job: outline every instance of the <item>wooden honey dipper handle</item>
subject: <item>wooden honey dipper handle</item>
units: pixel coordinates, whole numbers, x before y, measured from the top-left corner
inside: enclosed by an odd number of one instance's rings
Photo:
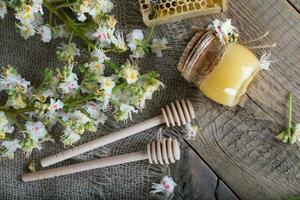
[[[150,119],[143,122],[129,127],[113,133],[102,137],[91,141],[80,145],[76,147],[66,150],[52,156],[42,159],[41,162],[42,167],[46,167],[65,160],[89,151],[100,147],[130,136],[148,129],[158,125],[164,123],[164,119],[162,115]]]
[[[27,174],[23,174],[22,179],[24,182],[28,182],[33,181],[45,179],[76,173],[89,170],[121,164],[143,160],[148,159],[151,164],[159,164],[166,165],[164,164],[174,163],[175,161],[180,159],[180,148],[178,142],[174,139],[168,138],[170,139],[164,139],[160,141],[153,142],[152,144],[148,144],[147,149],[147,153],[141,152],[130,153],[112,157],[94,160],[62,167],[55,168]]]
[[[78,155],[100,147],[119,140],[130,136],[161,124],[166,123],[167,127],[174,126],[180,126],[185,124],[191,122],[191,120],[195,118],[195,113],[192,105],[189,100],[181,100],[180,103],[177,99],[175,102],[162,108],[162,115],[153,118],[132,126],[113,133],[97,139],[80,145],[76,147],[61,152],[55,155],[45,158],[41,160],[41,166],[46,167],[62,161]]]
[[[65,175],[72,174],[80,172],[94,169],[99,168],[115,165],[127,163],[136,161],[148,159],[148,157],[147,153],[141,152],[134,152],[136,153],[131,153],[112,157],[94,160],[76,164],[50,169],[40,171],[32,173],[24,174],[23,173],[22,180],[22,181],[27,182],[46,179],[60,176]]]

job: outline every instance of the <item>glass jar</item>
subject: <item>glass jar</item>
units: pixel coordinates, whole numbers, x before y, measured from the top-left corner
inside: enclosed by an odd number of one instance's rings
[[[242,96],[246,93],[247,89],[256,76],[260,68],[260,63],[256,56],[247,48],[242,45],[235,42],[223,45],[215,35],[210,31],[203,33],[197,33],[190,42],[184,52],[180,60],[178,67],[185,79],[195,84],[203,94],[216,102],[226,106],[234,106],[238,104]]]

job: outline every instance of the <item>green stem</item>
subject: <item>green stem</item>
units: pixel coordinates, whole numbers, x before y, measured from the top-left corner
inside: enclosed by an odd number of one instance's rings
[[[112,69],[117,72],[119,70],[119,66],[111,61],[109,60],[105,60],[105,62],[104,63]]]
[[[26,116],[22,113],[18,114],[25,120],[28,120]]]
[[[70,45],[72,41],[73,37],[73,33],[74,33],[72,30],[70,37],[69,38],[68,45]]]
[[[149,42],[150,44],[150,41],[153,35],[155,30],[155,26],[152,26],[148,32],[146,37],[144,41],[144,45],[148,44]]]
[[[25,131],[26,129],[17,121],[16,116],[14,116],[11,114],[9,114],[9,116],[12,120],[13,122],[20,130]]]
[[[71,30],[86,43],[87,46],[89,46],[93,48],[95,48],[95,45],[83,34],[82,33],[80,29],[76,27],[76,25],[74,21],[66,14],[65,13],[60,11],[50,3],[47,1],[43,1],[43,5],[51,12],[57,16],[60,20],[64,22],[67,27]]]
[[[86,102],[95,98],[95,93],[94,95],[93,93],[85,97],[78,99],[73,100],[69,100],[70,102],[67,101],[65,104],[64,102],[65,106],[66,107],[72,108]]]
[[[49,14],[49,22],[48,22],[51,27],[53,24],[53,13],[51,11]]]
[[[288,100],[288,135],[291,136],[292,120],[292,95],[293,94],[289,93]]]
[[[16,115],[22,113],[34,111],[34,108],[30,106],[31,107],[27,107],[22,109],[18,109],[3,107],[0,108],[0,111],[2,111],[9,114],[14,114]]]
[[[64,124],[63,120],[58,117],[55,118],[58,123],[64,127],[65,127],[65,122]]]
[[[64,3],[55,7],[57,8],[55,9],[59,9],[72,6],[74,4],[72,3]]]
[[[90,114],[88,112],[81,108],[78,109],[84,114],[91,118]]]

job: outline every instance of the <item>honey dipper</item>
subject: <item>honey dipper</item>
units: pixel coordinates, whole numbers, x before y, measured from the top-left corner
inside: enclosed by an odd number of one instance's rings
[[[176,101],[166,106],[161,109],[162,114],[153,118],[113,133],[91,141],[80,145],[76,147],[66,150],[52,156],[45,158],[41,160],[41,166],[46,167],[67,159],[108,144],[130,136],[161,124],[166,123],[167,127],[174,126],[180,126],[185,124],[191,122],[191,120],[195,118],[195,113],[192,105],[190,100],[182,100],[180,101],[176,100]]]
[[[156,164],[167,165],[170,163],[174,163],[175,161],[180,159],[180,149],[179,144],[176,140],[171,138],[167,139],[163,139],[152,143],[147,145],[147,152],[137,152],[131,153],[100,159],[70,165],[51,169],[44,170],[32,173],[22,174],[22,181],[27,182],[45,179],[76,173],[89,170],[121,164],[137,161],[148,159],[150,164]]]

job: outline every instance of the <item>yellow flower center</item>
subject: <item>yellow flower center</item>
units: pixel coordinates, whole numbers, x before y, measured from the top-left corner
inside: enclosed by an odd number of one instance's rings
[[[96,71],[97,70],[101,70],[103,66],[101,63],[97,63],[95,66]]]
[[[133,70],[130,74],[129,79],[131,80],[135,80],[136,78],[136,74]]]
[[[5,134],[2,130],[0,133],[0,140],[4,140],[6,135]]]
[[[110,81],[106,81],[105,84],[105,88],[108,89],[106,88],[111,88],[112,85]]]
[[[24,17],[25,19],[29,19],[31,16],[32,7],[29,5],[25,5],[23,9],[24,11]]]

